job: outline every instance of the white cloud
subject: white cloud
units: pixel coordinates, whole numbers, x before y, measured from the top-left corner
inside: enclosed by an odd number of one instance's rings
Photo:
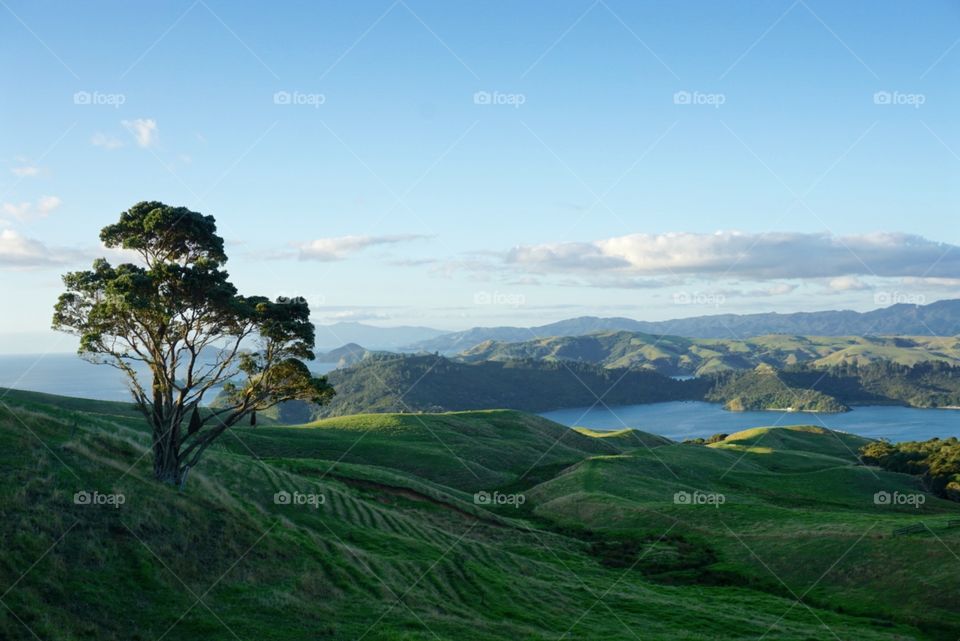
[[[871,289],[870,285],[869,285],[858,278],[854,276],[842,276],[831,279],[828,284],[830,289],[838,292],[849,291],[859,291]]]
[[[101,132],[97,132],[92,136],[90,141],[92,145],[109,150],[113,150],[124,146],[124,143],[119,139],[113,136]]]
[[[158,134],[157,124],[154,119],[145,119],[142,118],[134,120],[124,120],[120,122],[134,137],[138,146],[145,148],[152,146],[156,143]]]
[[[25,165],[11,168],[11,172],[16,176],[21,178],[26,177],[33,177],[38,175],[40,171],[38,167],[34,166]]]
[[[900,280],[905,285],[920,287],[938,288],[960,290],[960,278],[938,278],[916,277],[906,277]]]
[[[909,234],[889,232],[842,236],[820,233],[783,232],[758,234],[722,230],[713,234],[693,233],[634,234],[595,241],[517,246],[504,255],[504,264],[516,270],[535,273],[560,273],[642,275],[693,275],[715,279],[727,277],[761,280],[803,278],[834,278],[842,276],[871,275],[886,277],[923,276],[946,278],[960,277],[960,252],[950,252],[952,246]]]
[[[768,287],[740,292],[735,290],[731,293],[738,295],[757,297],[773,297],[786,295],[795,291],[799,285],[792,283],[774,283]]]
[[[30,268],[55,266],[64,264],[81,257],[77,251],[59,248],[50,248],[39,241],[25,237],[13,230],[5,229],[0,232],[0,268]]]
[[[394,244],[428,238],[428,236],[412,234],[402,234],[398,235],[362,236],[355,235],[339,237],[318,239],[298,246],[300,260],[312,260],[325,262],[342,260],[351,255],[373,246]]]
[[[387,320],[391,318],[389,314],[360,310],[352,310],[348,311],[344,311],[323,315],[327,321],[340,322],[355,322],[377,320]]]
[[[2,207],[2,211],[6,214],[18,220],[23,221],[38,218],[45,218],[62,204],[62,200],[56,196],[42,196],[34,203],[27,202],[15,203],[3,203]]]

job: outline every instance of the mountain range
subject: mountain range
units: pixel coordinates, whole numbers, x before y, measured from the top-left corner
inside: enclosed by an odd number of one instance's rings
[[[356,322],[339,322],[331,324],[315,326],[317,350],[321,351],[330,350],[351,343],[362,345],[371,350],[398,350],[408,345],[426,341],[439,337],[447,333],[443,330],[417,326],[382,327]]]
[[[619,317],[605,318],[585,316],[529,328],[505,326],[497,327],[477,327],[458,332],[444,333],[404,345],[403,351],[425,351],[452,354],[467,350],[486,341],[517,342],[556,336],[576,336],[605,331],[625,331],[651,334],[701,338],[744,339],[771,334],[830,336],[896,335],[939,336],[952,336],[960,334],[960,299],[940,300],[926,305],[897,304],[867,312],[858,312],[850,310],[788,313],[717,314],[662,321],[643,321]]]

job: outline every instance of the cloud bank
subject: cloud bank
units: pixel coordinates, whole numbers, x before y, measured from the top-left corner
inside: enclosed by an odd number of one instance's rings
[[[58,248],[54,249],[37,240],[28,238],[11,229],[0,230],[0,268],[22,269],[57,266],[72,262],[81,256],[80,252],[73,250]]]
[[[504,265],[515,270],[534,273],[589,274],[600,276],[693,276],[710,279],[741,278],[756,280],[819,278],[837,279],[858,276],[942,278],[960,278],[960,247],[905,233],[887,232],[842,236],[825,233],[778,232],[758,234],[733,231],[723,231],[710,234],[696,233],[633,234],[589,242],[575,242],[517,246],[503,256]],[[837,280],[840,289],[854,289],[856,280]]]

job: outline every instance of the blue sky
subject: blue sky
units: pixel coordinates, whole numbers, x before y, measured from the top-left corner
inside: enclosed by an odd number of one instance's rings
[[[0,352],[69,351],[71,344],[46,331],[62,272],[83,267],[100,254],[97,231],[139,200],[160,200],[214,215],[229,246],[231,274],[243,293],[307,296],[318,324],[351,319],[384,325],[417,324],[453,329],[490,324],[534,325],[583,314],[659,319],[709,313],[841,308],[870,309],[891,301],[928,302],[960,293],[960,229],[956,223],[960,192],[960,3],[944,0],[919,3],[791,1],[751,2],[427,2],[421,1],[236,3],[213,0],[154,3],[105,2],[87,3],[1,0],[0,28],[0,294],[7,303],[0,327]]]

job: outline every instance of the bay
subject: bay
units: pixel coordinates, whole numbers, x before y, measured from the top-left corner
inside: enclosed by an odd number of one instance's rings
[[[565,425],[586,427],[599,430],[617,430],[629,427],[679,440],[698,437],[706,437],[716,433],[730,433],[754,427],[769,426],[810,425],[819,426],[872,438],[885,438],[894,442],[960,436],[960,410],[942,409],[924,409],[895,406],[857,406],[849,412],[834,414],[819,414],[771,411],[732,412],[723,409],[720,404],[686,401],[598,408],[583,407],[563,409],[542,413],[544,417]]]

